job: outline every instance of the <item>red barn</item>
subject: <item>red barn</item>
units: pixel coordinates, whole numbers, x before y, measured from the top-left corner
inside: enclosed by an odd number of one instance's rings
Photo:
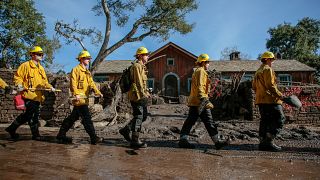
[[[193,54],[181,47],[171,42],[158,49],[150,55],[150,61],[147,65],[148,71],[148,86],[154,90],[154,92],[166,97],[177,97],[180,95],[189,95],[190,89],[191,79],[195,61],[197,60],[197,56]],[[296,60],[284,60],[280,59],[275,61],[273,64],[273,68],[277,74],[278,80],[280,83],[290,86],[295,82],[302,83],[315,83],[314,75],[316,71],[315,69],[304,64]],[[245,73],[242,80],[250,80],[261,64],[260,60],[241,60],[238,52],[230,54],[230,60],[210,61],[209,70],[215,70],[221,73],[221,79],[230,79],[231,75],[244,69]],[[108,60],[101,63],[94,75],[94,79],[99,82],[104,81],[111,81],[119,79],[124,69],[131,65],[132,60]],[[211,53],[204,50],[203,52],[210,55]]]

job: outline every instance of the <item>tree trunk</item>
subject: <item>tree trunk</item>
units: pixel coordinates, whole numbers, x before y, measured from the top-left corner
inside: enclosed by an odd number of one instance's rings
[[[93,121],[99,119],[99,121],[105,121],[110,122],[106,125],[112,125],[116,122],[118,115],[117,110],[116,108],[122,96],[121,90],[119,85],[117,82],[116,87],[115,94],[110,105],[106,106],[102,112],[92,118]]]

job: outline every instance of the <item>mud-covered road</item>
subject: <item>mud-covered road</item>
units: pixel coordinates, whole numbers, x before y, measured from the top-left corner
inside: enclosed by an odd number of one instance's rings
[[[69,135],[74,136],[74,143],[69,145],[57,144],[54,138],[59,128],[47,127],[41,127],[40,131],[46,140],[42,142],[32,140],[28,126],[23,126],[17,130],[22,136],[20,140],[15,142],[9,140],[4,130],[7,125],[0,125],[0,179],[320,179],[320,153],[319,126],[308,126],[286,125],[277,143],[283,147],[283,152],[258,152],[257,123],[253,122],[224,122],[219,124],[220,130],[233,138],[232,144],[219,151],[215,150],[202,124],[197,124],[191,135],[191,142],[195,144],[197,148],[192,150],[178,148],[179,130],[186,116],[186,109],[179,106],[152,106],[150,109],[151,117],[145,122],[142,137],[148,144],[148,148],[139,150],[131,149],[125,141],[120,136],[116,131],[124,124],[118,124],[111,127],[97,127],[98,134],[106,139],[103,143],[95,146],[89,144],[88,137],[81,126],[70,131]]]

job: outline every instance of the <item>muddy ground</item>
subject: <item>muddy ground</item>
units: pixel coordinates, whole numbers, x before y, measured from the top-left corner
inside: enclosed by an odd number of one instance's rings
[[[129,148],[128,144],[118,133],[118,129],[122,127],[124,123],[114,125],[109,127],[105,127],[98,123],[96,128],[98,135],[106,138],[103,143],[95,146],[89,144],[89,139],[82,126],[78,125],[67,134],[74,137],[74,143],[69,145],[57,144],[55,138],[59,127],[41,127],[40,131],[46,140],[42,142],[31,140],[31,135],[28,126],[23,126],[17,130],[21,135],[21,140],[14,142],[9,140],[4,130],[7,125],[0,125],[0,179],[136,179],[270,179],[320,179],[320,127],[315,125],[304,125],[286,124],[276,142],[283,147],[283,152],[264,152],[258,151],[258,122],[252,122],[237,120],[217,123],[222,133],[229,135],[232,139],[231,144],[222,150],[216,150],[202,123],[197,123],[190,136],[191,142],[196,145],[196,149],[182,149],[178,148],[179,131],[187,115],[188,109],[185,105],[169,104],[163,105],[153,105],[149,107],[150,116],[144,124],[142,137],[148,144],[148,148],[138,150]]]

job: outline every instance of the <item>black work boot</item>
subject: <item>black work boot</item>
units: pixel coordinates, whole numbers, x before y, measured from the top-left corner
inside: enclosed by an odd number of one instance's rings
[[[271,135],[272,134],[267,133],[266,138],[262,139],[260,142],[259,146],[259,150],[263,151],[267,151],[278,152],[282,150],[282,148],[274,143],[273,141],[274,141],[275,136]]]
[[[146,148],[147,146],[148,145],[144,142],[140,141],[139,136],[139,132],[132,132],[132,140],[130,144],[131,147],[136,148]]]
[[[180,148],[183,148],[194,149],[195,147],[196,146],[190,143],[189,142],[187,139],[183,138],[184,139],[180,139],[178,144]]]
[[[10,135],[11,139],[16,140],[20,139],[19,138],[19,134],[17,132],[16,134],[16,129],[20,126],[18,125],[17,125],[15,121],[13,122],[11,122],[13,123],[4,130],[7,131]]]
[[[97,143],[101,143],[105,140],[101,137],[96,136],[92,138],[89,139],[91,139],[91,143],[92,145],[96,145]]]
[[[215,134],[217,135],[211,137],[212,140],[215,144],[216,149],[219,150],[223,148],[225,146],[229,145],[230,143],[230,142],[229,138],[219,134]]]
[[[61,127],[57,136],[56,137],[57,140],[59,144],[71,144],[72,142],[72,138],[67,136],[66,135],[66,130],[62,127]]]
[[[267,151],[278,152],[282,150],[282,149],[281,147],[277,145],[272,142],[260,142],[259,146],[259,150],[263,151]]]
[[[40,141],[44,141],[44,137],[40,136],[38,124],[34,125],[30,125],[30,129],[32,134],[32,140]]]
[[[119,130],[119,133],[127,140],[125,141],[131,142],[132,138],[131,140],[130,133],[130,128],[127,126],[124,127]]]
[[[71,144],[73,139],[71,138],[73,137],[63,136],[57,136],[56,138],[59,144]]]

